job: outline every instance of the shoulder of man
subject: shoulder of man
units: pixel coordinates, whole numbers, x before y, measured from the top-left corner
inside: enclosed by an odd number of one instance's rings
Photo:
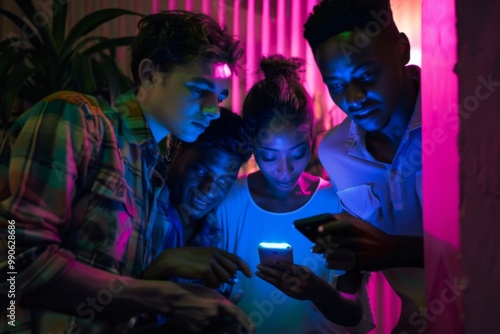
[[[329,151],[336,148],[336,147],[345,146],[345,142],[348,137],[351,125],[351,119],[347,117],[341,123],[335,126],[329,130],[327,132],[323,137],[319,145],[318,149],[318,153],[320,157],[324,154],[330,154],[326,151]]]
[[[94,107],[99,107],[99,104],[97,98],[77,92],[73,91],[59,91],[49,95],[42,99],[42,101],[49,102],[60,100],[67,102],[67,103],[82,107],[86,105]]]
[[[82,133],[82,137],[94,138],[87,143],[92,145],[86,148],[93,151],[92,158],[97,159],[96,155],[100,150],[103,145],[108,147],[117,145],[116,140],[116,129],[117,123],[112,115],[119,113],[109,103],[100,98],[73,91],[60,91],[52,94],[41,100],[42,103],[62,102],[73,107],[60,109],[67,115],[63,116],[66,119],[73,119],[78,118],[83,123],[79,129]],[[68,112],[78,113],[80,115],[68,115]]]
[[[346,117],[342,122],[336,125],[326,132],[323,137],[322,140],[323,141],[327,140],[331,138],[335,138],[341,136],[345,136],[349,131],[352,121],[349,117]]]
[[[88,95],[80,93],[73,91],[59,91],[45,97],[42,101],[45,102],[51,102],[61,100],[69,104],[74,105],[78,107],[84,112],[87,119],[96,116],[102,116],[105,109],[111,109],[112,107],[106,102],[101,99]]]
[[[103,126],[107,127],[104,123],[112,123],[112,119],[108,115],[115,112],[114,108],[107,102],[100,98],[73,91],[59,91],[45,97],[41,102],[49,102],[62,101],[67,104],[75,106],[83,115],[85,117],[88,128],[87,129],[92,132],[95,131],[102,132]],[[110,124],[108,126],[114,127]]]
[[[420,79],[421,73],[421,69],[419,66],[415,65],[407,65],[405,68],[405,70],[410,78],[419,79]]]

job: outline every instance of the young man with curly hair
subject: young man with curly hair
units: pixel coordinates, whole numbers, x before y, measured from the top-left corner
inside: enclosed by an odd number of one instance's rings
[[[205,15],[181,11],[168,11],[146,16],[139,21],[139,32],[131,47],[132,58],[131,66],[136,88],[118,98],[114,107],[99,99],[74,92],[59,92],[47,97],[27,111],[12,127],[0,149],[0,212],[2,231],[0,246],[2,254],[7,253],[7,221],[16,221],[16,327],[5,324],[4,328],[10,332],[60,333],[110,333],[133,325],[136,315],[143,313],[162,313],[182,328],[198,331],[214,319],[227,314],[235,318],[251,331],[251,325],[242,311],[213,290],[206,287],[159,280],[138,279],[151,262],[161,244],[165,231],[155,209],[169,198],[165,180],[167,168],[157,143],[170,134],[188,142],[194,141],[219,115],[219,102],[227,97],[230,78],[242,53],[237,41],[233,40],[213,19]],[[5,279],[0,287],[3,295],[9,289]],[[7,261],[2,261],[2,273],[8,272]]]

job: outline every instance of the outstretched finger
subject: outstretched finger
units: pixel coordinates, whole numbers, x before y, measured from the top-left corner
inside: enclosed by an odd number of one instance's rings
[[[246,276],[250,278],[252,276],[252,272],[249,266],[242,258],[235,254],[219,249],[218,254],[234,263],[241,272]]]

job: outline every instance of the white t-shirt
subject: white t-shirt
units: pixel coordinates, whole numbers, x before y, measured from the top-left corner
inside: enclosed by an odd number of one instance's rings
[[[297,210],[286,213],[274,213],[263,210],[253,200],[248,189],[247,176],[243,176],[236,181],[226,199],[217,209],[216,215],[221,224],[222,232],[222,241],[221,248],[239,255],[248,263],[253,272],[257,271],[256,266],[260,263],[257,249],[259,242],[286,242],[293,246],[294,263],[309,267],[318,276],[330,282],[333,280],[333,272],[326,267],[322,256],[311,252],[312,243],[293,227],[293,221],[299,219],[323,213],[337,213],[341,211],[337,195],[329,183],[322,179],[316,191],[307,203]],[[256,333],[282,334],[333,333],[347,333],[346,329],[331,322],[316,308],[312,302],[297,300],[289,297],[275,287],[256,276],[249,278],[238,272],[238,281],[233,288],[233,292],[242,289],[245,293],[244,297],[238,304],[249,316],[256,326]],[[360,324],[350,333],[363,333],[374,328],[365,283],[360,290],[360,296],[363,301],[364,317]]]

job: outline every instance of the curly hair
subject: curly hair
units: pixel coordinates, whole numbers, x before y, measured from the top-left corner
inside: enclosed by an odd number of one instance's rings
[[[397,28],[394,22],[389,0],[324,0],[319,4],[313,7],[313,12],[309,15],[304,27],[304,35],[314,54],[319,46],[328,39],[343,32],[354,30],[356,28],[365,29],[369,29],[369,24],[381,24],[385,28],[392,33],[398,33]]]
[[[188,149],[193,149],[197,150],[209,148],[214,148],[219,149],[236,156],[240,159],[242,164],[248,161],[252,153],[252,148],[248,131],[241,117],[237,114],[221,106],[219,118],[210,122],[210,124],[204,132],[193,142],[181,142],[181,146],[177,145],[180,143],[179,139],[174,139],[174,145],[180,148],[174,153],[174,157],[181,154]]]
[[[139,31],[130,48],[131,52],[131,70],[135,84],[140,85],[138,71],[140,62],[144,59],[149,59],[157,66],[159,70],[168,73],[173,66],[186,64],[196,59],[200,59],[214,63],[218,62],[227,63],[233,72],[237,72],[237,62],[244,52],[238,41],[226,33],[213,18],[204,14],[178,10],[165,11],[143,17],[138,24]]]
[[[254,84],[248,93],[244,101],[242,111],[242,116],[253,140],[257,139],[262,140],[276,123],[285,124],[290,122],[300,128],[304,128],[310,132],[312,137],[313,130],[314,114],[312,100],[310,96],[301,82],[300,73],[304,64],[304,60],[300,58],[287,58],[279,54],[262,58],[260,62],[260,70],[264,75],[264,79]]]

